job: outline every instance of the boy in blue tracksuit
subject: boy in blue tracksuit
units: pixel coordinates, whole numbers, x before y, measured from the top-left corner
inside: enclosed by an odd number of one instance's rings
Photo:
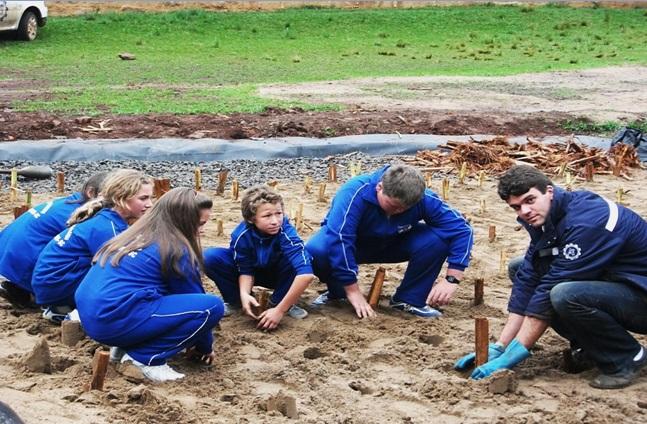
[[[94,256],[103,244],[128,228],[128,221],[133,221],[141,217],[152,205],[152,179],[139,171],[124,169],[114,171],[106,180],[99,199],[89,202],[76,210],[68,222],[69,227],[54,237],[41,252],[33,272],[32,285],[36,303],[45,306],[44,317],[58,323],[64,319],[66,314],[75,308],[74,295],[76,289],[90,268]]]
[[[347,298],[360,318],[375,314],[358,288],[358,263],[386,263],[409,262],[404,278],[392,298],[390,306],[423,317],[437,317],[441,313],[428,305],[443,305],[448,303],[469,262],[473,240],[472,229],[460,213],[450,207],[431,191],[425,188],[424,178],[417,169],[406,165],[394,165],[385,167],[371,174],[361,175],[346,182],[337,192],[320,231],[308,241],[306,248],[313,255],[314,273],[329,289],[314,301],[312,305],[322,305],[331,300]],[[447,277],[435,282],[445,260],[448,264]]]
[[[518,213],[518,220],[529,232],[531,240],[523,262],[513,274],[513,286],[508,306],[509,317],[497,343],[490,346],[488,362],[474,370],[472,377],[477,379],[487,377],[498,369],[511,368],[529,356],[529,350],[549,326],[570,341],[574,361],[582,365],[588,362],[598,367],[601,373],[589,383],[594,387],[607,389],[624,387],[632,383],[641,368],[647,365],[647,352],[628,331],[647,334],[647,222],[633,211],[588,191],[569,192],[554,186],[544,174],[532,167],[523,165],[511,168],[499,181],[499,195]],[[456,362],[456,369],[467,369],[472,363],[471,354]]]
[[[49,241],[66,227],[66,223],[73,211],[88,200],[98,195],[106,173],[99,173],[90,178],[84,185],[81,191],[64,198],[59,198],[34,206],[0,232],[0,276],[5,278],[9,281],[3,281],[0,287],[0,295],[16,305],[22,307],[30,305],[32,290],[31,282],[33,269],[40,253]]]
[[[241,208],[244,219],[232,233],[230,248],[209,248],[204,251],[205,272],[216,284],[228,305],[241,305],[246,314],[259,320],[258,327],[264,329],[275,329],[285,313],[297,319],[305,318],[308,314],[305,310],[295,305],[301,295],[313,279],[310,255],[306,252],[303,242],[283,212],[284,207],[282,197],[266,186],[260,185],[248,189],[241,200]],[[259,305],[251,294],[252,287],[256,284],[275,289],[269,301],[271,308],[256,317],[251,307]]]
[[[200,276],[202,257],[199,240],[199,231],[207,220],[212,203],[208,198],[187,188],[175,188],[163,195],[152,209],[125,231],[104,245],[97,255],[97,260],[85,277],[76,291],[75,299],[81,322],[87,334],[97,341],[121,349],[121,362],[132,362],[148,378],[155,381],[168,381],[180,379],[185,375],[173,370],[166,361],[184,349],[210,365],[214,359],[212,331],[224,313],[224,304],[219,297],[205,293]],[[118,359],[116,352],[111,351],[111,359]]]

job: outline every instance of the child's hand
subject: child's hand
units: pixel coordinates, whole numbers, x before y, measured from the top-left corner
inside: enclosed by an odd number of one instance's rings
[[[192,348],[187,348],[185,356],[189,360],[198,361],[206,365],[212,365],[215,358],[215,352],[211,352],[207,354],[204,354],[198,351],[195,347],[190,347]]]
[[[260,306],[256,299],[250,294],[241,294],[241,305],[244,312],[249,316],[255,319],[260,319],[256,314],[254,314],[253,307],[258,307]]]
[[[278,327],[279,324],[284,315],[277,307],[268,309],[260,314],[259,321],[257,328],[265,330],[272,330]]]

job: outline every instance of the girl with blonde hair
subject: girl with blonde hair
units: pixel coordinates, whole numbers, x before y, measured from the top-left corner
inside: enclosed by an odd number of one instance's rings
[[[167,364],[167,360],[184,349],[207,365],[214,360],[212,331],[223,315],[225,305],[219,297],[205,293],[201,280],[202,252],[199,236],[202,227],[207,221],[212,203],[205,196],[187,188],[175,188],[163,195],[148,213],[125,231],[102,247],[95,257],[95,262],[77,290],[75,298],[81,322],[87,334],[98,342],[113,346],[110,359],[131,362],[140,369],[146,377],[154,381],[168,381],[185,377]]]
[[[54,322],[60,322],[75,307],[74,296],[76,289],[90,268],[92,259],[102,245],[128,228],[128,222],[140,218],[152,205],[152,179],[139,171],[126,169],[112,172],[105,181],[104,187],[99,198],[89,201],[74,212],[68,221],[69,227],[58,234],[49,242],[40,255],[34,269],[32,280],[32,286],[36,302],[44,307],[43,317]]]

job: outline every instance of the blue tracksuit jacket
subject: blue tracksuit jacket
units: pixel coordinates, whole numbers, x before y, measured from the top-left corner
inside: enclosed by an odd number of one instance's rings
[[[77,192],[65,198],[60,198],[35,206],[6,227],[0,233],[0,274],[10,281],[23,289],[31,292],[32,272],[39,255],[48,242],[55,236],[66,228],[66,222],[75,209],[83,202],[83,195]]]
[[[589,191],[568,192],[556,186],[549,214],[543,229],[534,228],[519,219],[530,234],[531,241],[522,264],[514,279],[508,310],[513,313],[545,319],[550,319],[553,313],[550,298],[550,290],[560,282],[597,280],[622,282],[634,285],[647,292],[647,222],[631,210]]]
[[[421,221],[433,229],[434,233],[449,246],[448,264],[450,268],[463,270],[469,265],[470,253],[473,241],[473,230],[459,212],[451,208],[430,190],[426,189],[423,198],[411,208],[400,214],[388,217],[380,207],[377,198],[376,188],[388,166],[370,174],[361,175],[346,182],[337,192],[330,209],[322,224],[322,228],[333,242],[328,246],[333,278],[344,285],[355,283],[357,279],[358,267],[355,257],[355,250],[358,243],[370,244],[372,239],[386,239],[412,230],[415,225]]]
[[[162,277],[158,244],[152,244],[139,251],[133,252],[123,257],[117,266],[110,265],[110,257],[103,267],[98,263],[94,264],[77,289],[75,299],[83,327],[87,334],[95,340],[118,344],[111,341],[127,336],[131,331],[150,320],[157,310],[163,297],[174,294],[205,293],[201,282],[199,268],[190,263],[188,253],[182,257],[180,262],[184,277],[177,276],[166,279]],[[205,332],[196,343],[201,352],[210,353],[214,338],[210,332]]]
[[[54,237],[46,246],[40,255],[34,269],[32,280],[32,287],[37,303],[41,305],[74,305],[74,292],[91,267],[93,257],[103,244],[125,230],[128,226],[127,222],[116,212],[112,209],[104,208],[88,220],[71,226]]]
[[[311,258],[305,249],[304,244],[294,228],[285,216],[279,233],[275,235],[267,235],[259,233],[254,225],[246,222],[241,222],[232,233],[230,247],[233,252],[233,257],[240,275],[254,275],[254,269],[269,267],[278,263],[280,256],[284,255],[290,262],[296,271],[296,275],[312,274]]]

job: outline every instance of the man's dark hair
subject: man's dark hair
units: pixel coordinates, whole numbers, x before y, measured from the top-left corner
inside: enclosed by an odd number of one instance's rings
[[[518,165],[511,168],[500,178],[497,191],[502,200],[506,201],[512,196],[519,196],[527,193],[530,189],[535,188],[543,194],[546,193],[547,186],[553,185],[552,181],[543,173],[530,165]]]

